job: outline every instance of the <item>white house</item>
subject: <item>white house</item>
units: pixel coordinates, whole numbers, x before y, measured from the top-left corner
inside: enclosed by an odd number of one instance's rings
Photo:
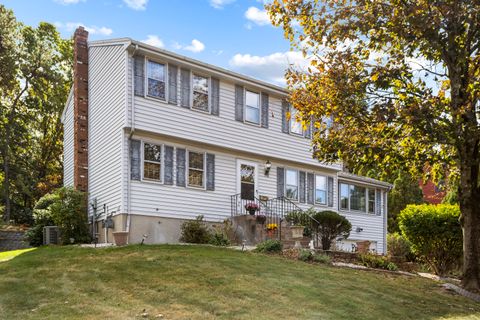
[[[236,201],[240,198],[267,201],[284,197],[302,209],[335,210],[349,219],[353,227],[350,238],[339,245],[349,249],[356,240],[371,240],[373,249],[380,253],[386,252],[387,213],[386,196],[391,184],[343,172],[341,166],[321,163],[311,157],[311,132],[286,116],[289,106],[285,101],[288,92],[283,88],[126,38],[87,42],[88,33],[80,27],[75,33],[74,84],[62,117],[64,125],[64,184],[89,192],[89,216],[95,213],[100,241],[112,241],[111,231],[129,231],[129,243],[139,243],[145,234],[147,243],[175,242],[179,240],[181,223],[202,213],[207,221],[221,221],[231,216],[238,208]],[[108,220],[113,220],[113,228],[108,228]]]

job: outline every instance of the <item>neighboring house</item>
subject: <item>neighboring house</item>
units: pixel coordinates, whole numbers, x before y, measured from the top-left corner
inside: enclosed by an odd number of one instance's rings
[[[443,200],[446,195],[446,192],[443,187],[442,184],[438,185],[432,182],[434,181],[428,179],[425,183],[421,180],[420,179],[419,184],[419,185],[422,190],[423,194],[423,200],[427,203],[434,204],[438,204],[442,203]]]
[[[288,119],[289,106],[286,102],[288,92],[283,88],[126,38],[87,42],[88,33],[80,27],[74,35],[74,84],[62,118],[64,125],[64,184],[89,193],[89,215],[97,214],[95,225],[102,241],[112,241],[111,231],[129,231],[129,243],[139,243],[146,234],[146,243],[178,242],[182,222],[202,214],[207,221],[217,222],[230,217],[246,201],[283,199],[303,209],[336,210],[351,221],[353,228],[349,239],[337,244],[349,250],[356,240],[371,240],[373,249],[380,253],[386,253],[387,211],[387,193],[391,185],[383,182],[342,172],[342,166],[321,163],[311,157],[311,131]],[[113,228],[106,229],[108,220],[113,220]]]

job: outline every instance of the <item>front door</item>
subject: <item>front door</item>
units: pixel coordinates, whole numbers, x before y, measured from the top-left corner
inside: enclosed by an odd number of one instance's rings
[[[252,162],[245,161],[239,160],[237,164],[238,180],[238,192],[242,196],[240,196],[242,200],[254,200],[257,195],[257,179],[258,175],[257,170],[258,167],[256,163]]]

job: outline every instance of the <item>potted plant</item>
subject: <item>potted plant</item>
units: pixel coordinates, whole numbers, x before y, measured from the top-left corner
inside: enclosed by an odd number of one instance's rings
[[[292,211],[287,214],[285,218],[286,220],[290,225],[290,229],[292,233],[292,238],[295,239],[302,238],[304,234],[305,225],[308,224],[308,220],[309,218],[307,214],[301,211]]]
[[[245,209],[249,212],[250,215],[255,215],[256,211],[260,210],[259,209],[259,205],[258,204],[253,202],[250,202],[245,205]]]
[[[269,223],[271,224],[267,224],[266,228],[267,232],[267,236],[270,238],[273,238],[274,234],[276,231],[278,227],[276,223]]]
[[[290,227],[292,234],[292,238],[295,239],[302,238],[303,236],[304,228],[306,227],[297,225],[296,226],[292,226]]]
[[[257,215],[256,217],[256,221],[258,224],[262,224],[263,225],[266,221],[266,216],[264,215]]]

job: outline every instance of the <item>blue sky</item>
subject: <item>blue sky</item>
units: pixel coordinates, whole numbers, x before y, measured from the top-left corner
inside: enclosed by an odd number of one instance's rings
[[[299,52],[290,52],[289,42],[284,39],[282,29],[271,26],[263,7],[264,2],[260,0],[80,0],[3,0],[2,3],[8,8],[13,9],[18,20],[35,27],[41,20],[56,24],[63,37],[70,37],[77,25],[82,24],[90,31],[90,40],[129,37],[206,62],[277,84],[283,84],[283,73],[289,63],[301,65],[305,62]]]

